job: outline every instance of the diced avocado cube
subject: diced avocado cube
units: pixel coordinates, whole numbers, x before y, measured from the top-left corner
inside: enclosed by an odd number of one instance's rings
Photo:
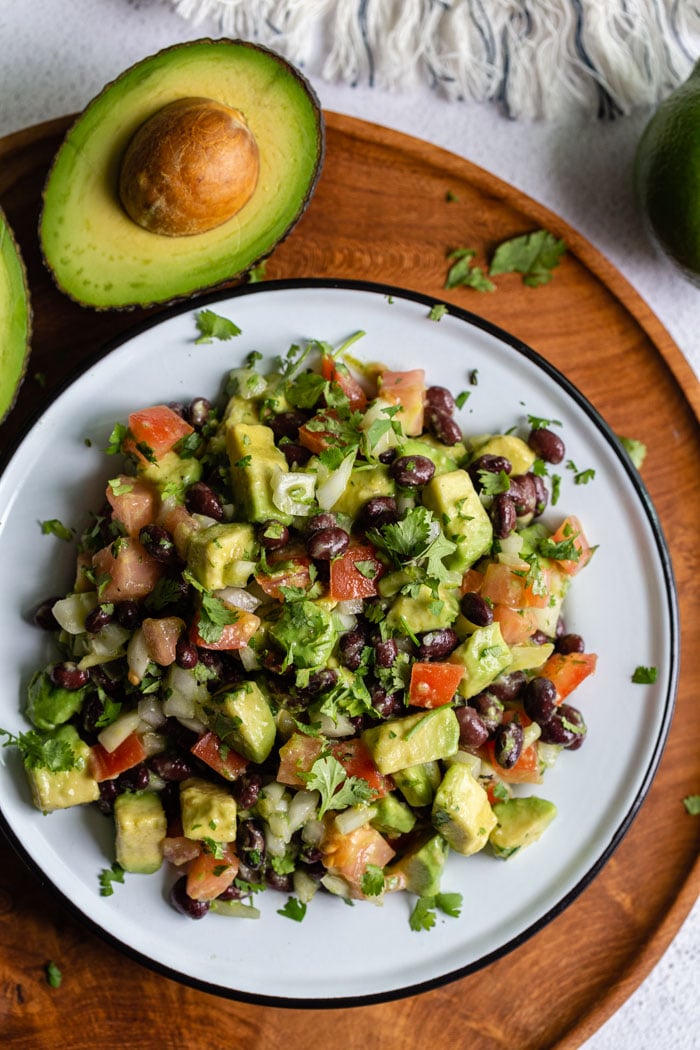
[[[376,815],[370,822],[373,827],[382,834],[388,837],[393,837],[410,832],[415,825],[416,818],[410,807],[400,800],[394,793],[390,792],[375,802]]]
[[[210,729],[227,745],[252,762],[261,763],[268,757],[276,740],[276,723],[269,703],[259,686],[253,681],[248,681],[210,697],[204,708]]]
[[[167,821],[161,800],[158,794],[152,791],[136,792],[126,792],[116,797],[114,811],[116,834],[116,860],[125,871],[146,874],[152,874],[160,868],[163,856],[162,844],[167,832]]]
[[[409,595],[401,595],[392,603],[386,618],[387,625],[395,631],[405,633],[407,629],[414,634],[418,634],[450,626],[460,612],[456,588],[439,584],[436,598],[428,585],[422,585],[416,597]],[[380,594],[382,589],[380,580]]]
[[[398,456],[415,455],[421,455],[431,460],[435,467],[435,475],[442,474],[456,470],[466,455],[465,445],[460,442],[452,446],[445,445],[430,435],[422,435],[419,437],[406,440],[398,449]]]
[[[33,725],[42,730],[52,730],[68,721],[79,712],[87,692],[87,687],[69,690],[57,685],[52,681],[48,669],[33,675],[29,683],[26,710],[26,714]]]
[[[423,490],[423,504],[432,511],[442,525],[447,538],[456,544],[456,549],[443,560],[448,569],[463,572],[472,565],[491,548],[493,531],[490,519],[466,470],[458,469],[447,473],[435,475]]]
[[[174,450],[166,453],[155,463],[146,462],[138,464],[138,476],[155,484],[161,494],[174,496],[180,500],[184,499],[185,489],[201,479],[202,465],[200,460],[195,457],[181,458]]]
[[[217,590],[228,586],[245,587],[253,573],[259,553],[259,547],[253,526],[247,523],[218,523],[193,533],[188,548],[187,561],[190,572],[206,590]]]
[[[99,785],[89,771],[90,746],[81,740],[74,726],[66,725],[46,734],[47,739],[68,743],[73,753],[74,768],[63,771],[53,771],[45,766],[31,767],[25,766],[34,804],[40,810],[45,813],[64,808],[96,801],[99,797]]]
[[[237,826],[237,806],[235,798],[226,788],[200,778],[192,777],[180,783],[180,797],[181,817],[184,837],[196,840],[210,839],[216,842],[228,843],[235,841]]]
[[[519,670],[535,670],[544,664],[554,650],[554,645],[550,643],[537,644],[530,642],[510,646],[511,661],[508,667],[508,673]]]
[[[259,407],[257,401],[253,399],[234,394],[229,399],[226,405],[222,421],[223,427],[227,428],[239,423],[254,425],[259,423]]]
[[[490,625],[476,630],[449,655],[449,662],[457,663],[464,667],[466,672],[457,689],[462,697],[469,698],[481,692],[503,672],[511,663],[511,653],[503,638],[499,624],[495,622]]]
[[[427,806],[432,803],[436,789],[441,779],[440,767],[437,761],[430,761],[395,771],[393,778],[396,785],[410,806],[418,807]]]
[[[357,518],[363,506],[371,499],[377,496],[393,496],[395,492],[395,483],[391,477],[388,468],[383,465],[377,465],[367,469],[353,469],[347,484],[343,492],[332,508],[334,512],[344,514],[353,520]]]
[[[497,855],[505,859],[526,846],[538,840],[557,814],[556,807],[553,803],[535,796],[511,798],[494,804],[493,809],[497,822],[490,834],[489,842]]]
[[[434,896],[439,892],[441,878],[449,851],[449,844],[441,834],[429,834],[420,839],[411,849],[385,870],[386,884],[391,885],[392,877],[398,877],[399,881],[408,892],[421,896]]]
[[[486,844],[492,831],[496,825],[497,819],[489,803],[487,793],[465,764],[457,763],[449,766],[435,795],[432,808],[432,822],[434,826],[456,852],[465,855],[470,855],[482,849]]]
[[[453,710],[449,707],[440,707],[430,711],[387,721],[364,730],[362,736],[378,769],[384,774],[392,774],[407,767],[444,758],[457,751],[459,740],[459,723]]]
[[[275,446],[273,430],[262,424],[236,423],[226,428],[226,444],[230,467],[232,488],[241,512],[238,516],[250,522],[258,523],[274,519],[290,525],[292,519],[290,515],[282,512],[273,502],[272,495],[275,482],[280,473],[288,473],[288,465],[284,454]]]
[[[484,455],[492,455],[506,458],[511,463],[512,475],[524,474],[531,470],[536,458],[535,453],[525,441],[514,435],[493,435],[481,443],[474,449],[473,458],[479,458]]]

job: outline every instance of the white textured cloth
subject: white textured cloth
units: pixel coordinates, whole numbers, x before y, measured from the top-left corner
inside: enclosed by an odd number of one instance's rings
[[[609,118],[657,103],[686,78],[700,53],[700,0],[169,0],[179,14],[197,24],[214,18],[224,35],[256,40],[287,56],[292,62],[325,79],[399,90],[426,81],[447,98],[497,102],[510,118],[561,119],[574,112]]]

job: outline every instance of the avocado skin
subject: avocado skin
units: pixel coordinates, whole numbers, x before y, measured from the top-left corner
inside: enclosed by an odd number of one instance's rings
[[[205,38],[167,47],[130,67],[103,88],[70,126],[46,177],[39,226],[42,259],[59,290],[78,303],[98,309],[126,309],[178,302],[204,291],[225,287],[265,260],[288,235],[304,213],[314,193],[325,160],[325,123],[320,101],[305,76],[282,56],[259,44],[243,40]],[[250,215],[261,195],[260,186],[238,216],[203,234],[173,238],[145,232],[126,215],[118,196],[119,164],[132,135],[145,120],[170,100],[205,93],[213,96],[212,79],[218,75],[223,85],[227,71],[239,60],[245,68],[255,60],[263,71],[256,90],[249,90],[248,122],[256,134],[256,115],[268,120],[270,112],[278,112],[285,129],[297,123],[300,139],[314,137],[297,148],[303,153],[303,170],[281,206],[280,201],[292,182],[290,161],[296,160],[290,141],[277,141],[278,180],[268,179],[265,208],[251,233]],[[114,128],[104,128],[104,117],[114,109]],[[96,157],[85,146],[100,139]],[[105,208],[105,222],[94,205]],[[213,99],[236,104],[237,98]]]
[[[4,422],[14,405],[25,375],[30,355],[33,316],[26,271],[20,250],[5,214],[0,207],[0,423]],[[5,298],[9,302],[4,305]]]

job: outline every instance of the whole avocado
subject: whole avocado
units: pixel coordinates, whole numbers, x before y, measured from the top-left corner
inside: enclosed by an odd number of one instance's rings
[[[25,270],[20,251],[4,213],[0,209],[0,423],[4,420],[13,406],[25,373],[30,351],[32,312]]]
[[[137,63],[104,88],[69,128],[45,183],[39,231],[44,260],[59,288],[74,300],[99,309],[144,306],[181,299],[238,278],[271,253],[304,213],[319,177],[325,150],[325,131],[321,107],[310,85],[291,64],[267,48],[244,41],[204,39],[171,47]]]

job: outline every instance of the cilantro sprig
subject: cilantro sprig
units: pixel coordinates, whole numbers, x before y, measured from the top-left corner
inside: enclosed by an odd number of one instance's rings
[[[215,340],[226,341],[241,334],[241,329],[231,320],[222,316],[211,310],[205,308],[196,314],[195,322],[200,335],[195,341],[196,344],[210,344]]]
[[[43,734],[33,729],[16,735],[5,729],[0,729],[0,736],[6,737],[3,747],[16,747],[22,757],[25,767],[29,769],[45,768],[51,772],[66,772],[78,767],[82,760],[77,757],[69,740],[58,734]]]
[[[356,804],[370,801],[374,795],[366,780],[356,776],[349,776],[341,763],[332,755],[324,755],[315,760],[309,771],[300,774],[308,790],[318,790],[321,798],[318,814],[319,819],[329,810],[340,810]]]
[[[423,896],[419,897],[413,909],[409,919],[410,928],[417,932],[433,928],[436,921],[436,911],[440,912],[451,917],[460,917],[462,904],[462,895],[458,893],[439,893],[433,896]]]

